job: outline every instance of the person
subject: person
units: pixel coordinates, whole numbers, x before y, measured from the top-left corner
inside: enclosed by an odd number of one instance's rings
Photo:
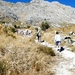
[[[55,43],[58,51],[59,49],[60,51],[61,46],[60,48],[61,41],[61,37],[59,33],[60,32],[56,32],[56,34],[54,38]]]
[[[41,31],[39,29],[37,33],[38,42],[41,42]]]

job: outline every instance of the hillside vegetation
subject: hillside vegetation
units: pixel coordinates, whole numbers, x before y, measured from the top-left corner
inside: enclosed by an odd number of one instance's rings
[[[71,6],[66,6],[57,2],[50,2],[42,0],[37,0],[39,1],[33,0],[29,3],[23,3],[19,2],[14,4],[14,3],[7,2],[3,0],[0,0],[0,75],[56,75],[56,71],[57,70],[58,70],[57,66],[59,66],[59,69],[63,67],[61,66],[60,68],[61,63],[69,62],[69,63],[73,60],[66,59],[60,55],[61,54],[60,52],[58,53],[55,49],[54,51],[55,46],[54,39],[55,31],[59,31],[60,35],[64,38],[66,36],[70,36],[72,40],[71,39],[71,43],[67,43],[66,40],[63,39],[62,44],[63,47],[68,48],[68,51],[75,52],[75,12],[75,8],[69,7]],[[36,42],[37,38],[36,36],[37,32],[40,28],[41,32],[42,35],[40,40],[44,42]],[[29,36],[25,34],[24,36],[23,30],[28,30],[32,31],[31,35]],[[54,48],[50,47],[49,47],[46,45],[42,45],[42,43],[44,43],[47,42],[47,44],[53,45]],[[71,71],[73,71],[74,75],[75,73],[74,67],[73,69],[68,70]],[[22,30],[22,32],[17,32],[17,30]],[[74,34],[70,35],[70,32],[73,32]],[[57,74],[61,74],[59,73],[57,73]],[[42,2],[39,2],[40,1]],[[65,67],[65,64],[64,65]]]
[[[3,75],[25,75],[23,74],[28,75],[36,75],[34,74],[41,75],[55,75],[55,72],[54,74],[53,69],[56,64],[58,60],[61,61],[64,59],[53,51],[55,50],[52,50],[52,48],[50,48],[40,45],[37,43],[35,43],[36,35],[34,33],[37,31],[33,32],[34,35],[33,36],[28,38],[29,37],[20,36],[22,35],[14,33],[10,30],[7,30],[7,32],[5,31],[6,27],[2,25],[0,25],[0,74]],[[73,26],[62,28],[51,28],[45,31],[42,31],[42,39],[43,39],[51,44],[54,44],[53,38],[55,30],[57,31],[61,31],[59,32],[63,31],[64,33],[64,35],[68,35],[69,31],[74,31],[75,27],[75,26],[71,25]],[[68,45],[69,48],[70,46],[73,50],[74,52],[74,47],[72,45]],[[66,45],[67,46],[65,42],[63,45]]]

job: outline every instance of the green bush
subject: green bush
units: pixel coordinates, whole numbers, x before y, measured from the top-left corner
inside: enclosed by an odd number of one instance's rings
[[[41,27],[42,30],[44,31],[50,27],[48,23],[49,22],[42,22]]]
[[[55,56],[55,53],[52,49],[52,48],[45,46],[40,46],[38,47],[39,51],[41,51],[52,56]]]
[[[17,25],[14,25],[14,28],[17,28]]]
[[[38,31],[38,28],[35,28],[36,31]]]
[[[7,26],[5,26],[3,30],[6,34],[7,33],[10,31],[14,33],[15,32],[15,28]]]
[[[10,33],[9,33],[5,36],[8,37],[6,36],[11,36],[12,38],[16,39],[16,36],[14,34]]]
[[[10,31],[14,33],[15,32],[15,28],[11,27],[10,26]]]

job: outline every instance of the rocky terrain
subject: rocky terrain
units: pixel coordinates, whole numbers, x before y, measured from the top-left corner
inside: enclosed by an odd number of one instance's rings
[[[72,7],[61,4],[59,2],[53,1],[55,2],[50,2],[42,0],[37,0],[39,1],[33,0],[29,3],[25,3],[17,2],[16,4],[8,2],[2,1],[0,1],[0,21],[4,21],[1,23],[10,23],[10,21],[13,25],[13,22],[18,21],[22,22],[19,24],[24,25],[28,24],[33,25],[38,25],[46,19],[49,23],[51,25],[55,27],[59,27],[64,24],[64,25],[67,24],[65,25],[71,24],[75,24],[75,8],[72,8]]]
[[[56,2],[50,2],[42,0],[33,0],[29,2],[31,3],[23,3],[19,2],[15,4],[1,0],[0,1],[0,75],[75,75],[75,8],[61,4],[55,1]],[[61,52],[57,51],[57,50],[54,43],[54,39],[55,31],[59,31],[62,37],[69,36],[71,37],[71,42],[67,42],[67,40],[63,39],[61,46],[65,47],[64,48],[64,51]],[[45,22],[46,20],[46,26],[44,27],[47,27],[47,25],[51,26],[51,27],[45,30],[42,30],[43,27],[39,29],[41,29],[41,33],[42,35],[41,40],[45,40],[42,42],[37,42],[36,34],[39,27],[38,26],[42,25],[42,22]],[[30,29],[32,31],[31,35],[27,34],[24,35],[23,30],[26,34],[25,30],[27,29],[28,30],[27,33]],[[20,30],[21,32],[21,33],[16,31],[16,30]],[[70,32],[73,32],[73,34],[70,34]],[[27,26],[29,27],[24,27]],[[38,28],[35,28],[36,27]]]

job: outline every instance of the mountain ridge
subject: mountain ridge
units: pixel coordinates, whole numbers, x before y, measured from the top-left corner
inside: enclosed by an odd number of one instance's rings
[[[1,3],[0,8],[1,6],[0,11],[0,21],[4,19],[5,18],[6,18],[11,17],[7,20],[11,20],[9,22],[13,23],[13,22],[18,20],[21,21],[25,26],[25,24],[36,25],[38,24],[39,26],[39,23],[44,21],[46,19],[49,23],[51,25],[55,27],[55,26],[58,27],[62,26],[62,24],[66,23],[67,26],[69,23],[75,24],[75,14],[74,16],[75,12],[75,8],[72,8],[72,7],[61,4],[60,3],[55,1],[53,2],[43,1],[39,3],[37,2],[24,3],[18,2],[16,4],[8,2],[2,1],[0,1],[0,5]],[[4,18],[2,18],[3,16]],[[6,17],[7,16],[9,17]]]

